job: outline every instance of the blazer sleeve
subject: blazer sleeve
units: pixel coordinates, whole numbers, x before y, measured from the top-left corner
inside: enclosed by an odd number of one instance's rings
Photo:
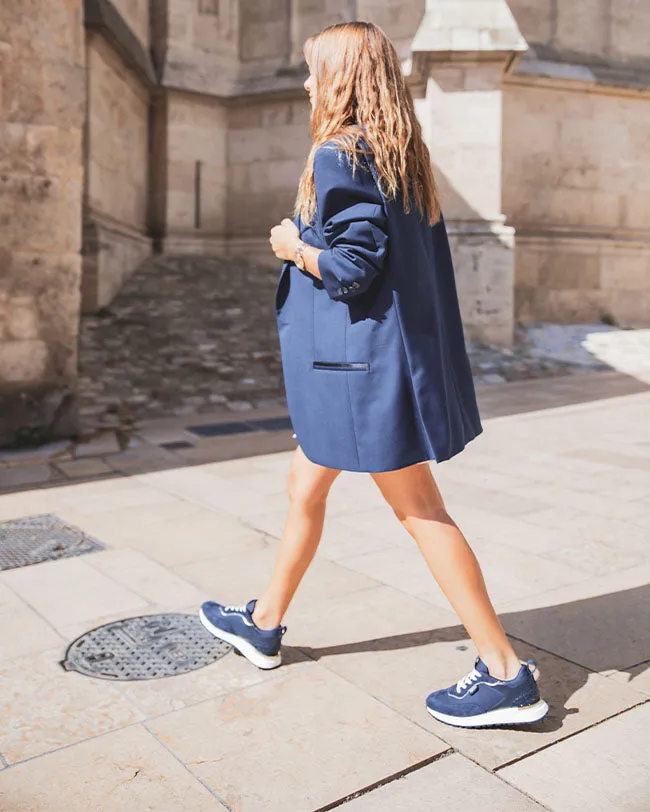
[[[323,228],[323,236],[327,247],[318,256],[318,268],[326,291],[333,300],[348,301],[365,292],[374,280],[386,267],[388,243],[387,221],[381,195],[369,170],[361,163],[352,175],[352,164],[344,153],[324,145],[317,150],[314,157],[314,177],[317,205]]]

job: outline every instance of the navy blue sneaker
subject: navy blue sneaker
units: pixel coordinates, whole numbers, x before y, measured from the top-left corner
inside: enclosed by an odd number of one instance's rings
[[[226,606],[209,600],[202,604],[199,611],[199,617],[205,628],[218,638],[231,645],[238,652],[259,668],[270,669],[278,667],[281,663],[281,641],[286,630],[286,626],[279,626],[271,630],[263,630],[256,626],[251,616],[257,600],[253,599],[243,606]]]
[[[550,708],[541,697],[533,674],[536,669],[535,659],[523,662],[517,675],[511,680],[499,680],[491,676],[485,663],[477,656],[473,670],[449,688],[434,691],[426,699],[427,710],[434,718],[451,725],[463,727],[485,727],[499,725],[515,725],[535,722],[544,717]]]

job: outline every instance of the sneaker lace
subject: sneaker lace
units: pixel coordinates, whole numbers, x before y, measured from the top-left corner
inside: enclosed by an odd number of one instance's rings
[[[245,604],[240,606],[232,605],[224,605],[223,607],[225,611],[244,613],[245,614],[247,610],[247,605]]]
[[[463,689],[469,685],[475,680],[481,678],[481,673],[474,667],[467,675],[459,680],[456,685],[456,690],[459,694]]]

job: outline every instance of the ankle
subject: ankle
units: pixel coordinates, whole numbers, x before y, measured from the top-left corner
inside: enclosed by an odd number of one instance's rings
[[[259,629],[266,630],[271,630],[277,628],[281,623],[281,618],[278,613],[268,609],[256,603],[254,610],[251,616],[255,624]]]
[[[522,663],[513,651],[508,653],[498,652],[485,653],[480,655],[482,660],[486,665],[491,676],[499,680],[507,681],[515,678],[519,672]]]

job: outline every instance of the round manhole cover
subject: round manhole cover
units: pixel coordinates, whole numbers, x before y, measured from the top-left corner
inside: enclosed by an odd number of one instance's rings
[[[217,639],[202,626],[198,616],[179,613],[170,613],[129,618],[110,623],[85,633],[70,644],[61,665],[67,670],[73,670],[88,676],[116,680],[140,680],[153,679],[183,674],[213,663],[231,651],[231,646]]]

